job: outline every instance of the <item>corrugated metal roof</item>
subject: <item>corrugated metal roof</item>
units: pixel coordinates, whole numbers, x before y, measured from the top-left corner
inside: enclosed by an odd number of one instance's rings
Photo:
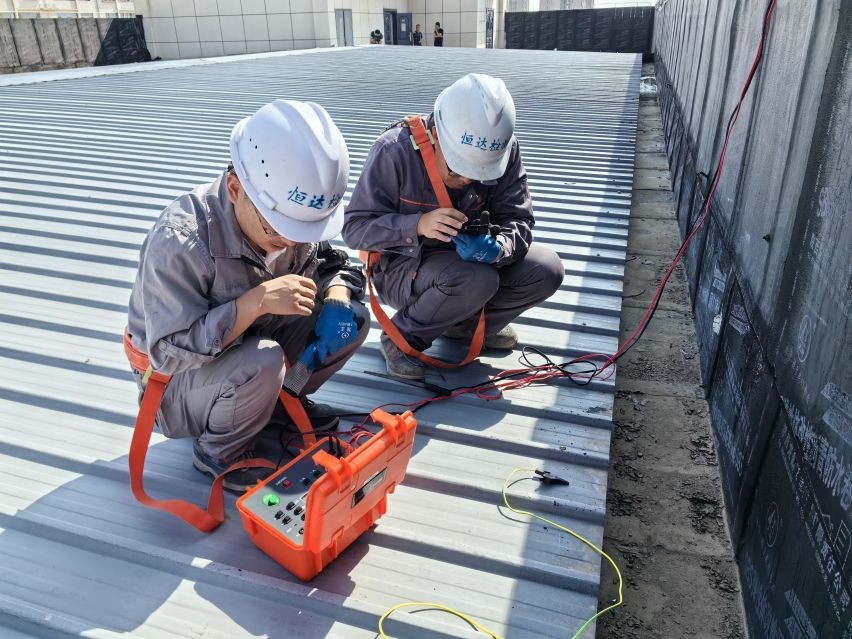
[[[502,76],[515,97],[521,142],[537,213],[536,240],[556,247],[566,264],[566,282],[554,297],[516,322],[523,342],[560,357],[616,349],[633,167],[640,64],[639,56],[491,50],[376,47],[293,56],[256,56],[204,64],[45,82],[0,88],[0,413],[0,627],[4,636],[238,637],[374,637],[378,616],[389,606],[409,599],[452,604],[509,638],[568,636],[596,609],[601,558],[566,535],[498,510],[503,479],[514,466],[547,468],[571,480],[570,487],[544,487],[530,480],[513,486],[514,502],[553,517],[600,544],[604,517],[613,383],[579,388],[567,382],[510,392],[503,401],[485,402],[468,396],[420,410],[418,438],[405,483],[392,497],[387,516],[314,581],[303,585],[251,544],[229,499],[229,521],[206,537],[170,516],[137,505],[129,494],[126,457],[136,410],[136,392],[119,345],[140,243],[161,209],[175,196],[213,177],[227,163],[227,135],[235,122],[277,96],[315,100],[329,109],[348,141],[353,163],[351,189],[374,139],[386,124],[410,112],[428,112],[437,92],[469,70]],[[360,411],[388,401],[415,401],[428,393],[366,373],[384,370],[375,329],[367,343],[318,397]],[[150,492],[203,502],[209,484],[190,467],[191,442],[154,437],[146,477]],[[399,613],[390,627],[396,637],[478,637],[458,619],[435,612]],[[516,355],[481,360],[496,370],[517,365]]]

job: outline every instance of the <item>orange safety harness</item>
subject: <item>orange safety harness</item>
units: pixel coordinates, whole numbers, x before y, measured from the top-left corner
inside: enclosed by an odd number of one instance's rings
[[[257,458],[236,462],[214,480],[206,510],[186,501],[177,499],[163,500],[154,499],[145,491],[142,480],[145,461],[157,413],[170,378],[152,369],[148,356],[133,346],[129,333],[125,333],[124,340],[125,353],[133,369],[143,375],[144,391],[131,442],[129,461],[131,487],[134,497],[141,503],[149,507],[166,511],[183,520],[202,532],[210,532],[224,522],[224,504],[222,482],[225,475],[235,470],[252,467],[276,467],[268,460]],[[429,365],[441,368],[454,368],[466,365],[479,357],[484,340],[485,315],[482,309],[467,355],[457,364],[426,355],[411,346],[380,306],[372,282],[371,271],[380,259],[380,253],[361,251],[361,259],[364,264],[372,311],[385,332],[402,352]],[[415,148],[419,150],[431,184],[441,207],[452,208],[453,204],[438,171],[432,141],[420,117],[416,115],[404,119],[411,132]],[[281,390],[279,397],[286,411],[302,434],[304,445],[308,447],[317,443],[308,417],[300,401]]]
[[[125,332],[124,339],[125,353],[133,369],[143,375],[144,390],[142,400],[135,424],[129,454],[129,470],[132,493],[139,502],[148,507],[163,510],[183,520],[202,532],[211,532],[224,521],[224,502],[222,484],[224,476],[233,471],[251,467],[275,468],[275,464],[269,460],[258,458],[244,460],[234,463],[215,479],[211,488],[206,510],[190,502],[178,499],[160,500],[152,498],[144,489],[142,478],[146,456],[156,417],[170,377],[153,370],[147,355],[133,346],[129,333]],[[312,446],[316,442],[309,419],[300,401],[281,390],[279,397],[285,409],[301,433],[305,446]]]
[[[428,365],[440,368],[455,368],[464,366],[476,359],[479,355],[483,346],[485,329],[485,315],[483,307],[467,354],[461,361],[455,363],[429,356],[412,347],[381,307],[373,287],[372,278],[372,270],[379,261],[381,255],[377,252],[360,251],[360,258],[365,266],[365,273],[369,291],[371,308],[382,329],[402,352]],[[414,147],[419,150],[431,184],[437,198],[439,206],[443,208],[453,208],[452,202],[438,170],[432,141],[419,115],[405,117],[405,122],[411,131]]]

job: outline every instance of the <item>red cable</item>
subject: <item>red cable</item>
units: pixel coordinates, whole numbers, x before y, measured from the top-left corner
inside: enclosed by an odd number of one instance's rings
[[[721,179],[731,134],[740,112],[742,104],[762,56],[765,41],[772,15],[777,5],[777,0],[773,0],[766,12],[761,35],[756,53],[736,106],[726,129],[726,135],[711,188],[707,196],[701,217],[680,248],[667,270],[652,299],[634,331],[614,354],[609,356],[596,353],[587,354],[572,360],[571,364],[598,359],[605,359],[602,367],[590,374],[575,373],[571,376],[580,379],[596,378],[604,381],[609,379],[615,374],[615,362],[635,342],[646,327],[667,283],[691,242],[708,218],[712,199]],[[495,399],[505,390],[521,388],[537,382],[542,383],[556,377],[564,376],[564,371],[549,366],[504,371],[496,376],[498,378],[527,371],[532,372],[528,376],[517,379],[495,382],[494,387],[498,390],[498,395],[485,395],[483,389],[477,388],[476,395],[484,399]],[[601,376],[608,369],[605,375]]]
[[[668,281],[692,240],[709,217],[711,200],[721,179],[731,133],[739,115],[742,104],[761,58],[771,18],[777,4],[777,0],[772,0],[765,17],[761,36],[753,62],[734,111],[726,129],[726,135],[717,165],[717,169],[699,221],[684,241],[669,267],[635,330],[613,355],[594,353],[586,354],[572,360],[568,365],[599,359],[604,359],[603,365],[592,373],[570,373],[571,378],[609,380],[615,373],[615,362],[634,343],[647,325]],[[467,393],[474,392],[478,398],[489,401],[501,398],[504,390],[511,390],[525,387],[535,383],[543,383],[555,378],[566,376],[563,364],[561,368],[552,364],[505,370],[496,375],[490,387],[480,385],[459,389],[447,395],[442,395],[407,404],[387,403],[378,407],[398,406],[409,408],[416,408],[433,402],[451,399]],[[349,439],[357,444],[359,439],[367,435],[368,431],[358,433]],[[522,373],[531,374],[515,379],[501,379]],[[363,428],[370,416],[352,429]],[[489,388],[495,389],[497,394],[489,394]],[[605,375],[601,376],[608,369]]]
[[[763,51],[765,39],[771,18],[778,0],[773,0],[765,17],[764,26],[755,57],[731,119],[727,127],[725,139],[717,167],[716,176],[706,199],[703,211],[698,223],[686,239],[666,272],[656,292],[637,327],[615,354],[608,358],[596,376],[614,364],[642,331],[648,322],[652,310],[656,305],[670,277],[692,240],[708,218],[712,199],[721,178],[731,133],[738,118],[741,106],[756,70]]]

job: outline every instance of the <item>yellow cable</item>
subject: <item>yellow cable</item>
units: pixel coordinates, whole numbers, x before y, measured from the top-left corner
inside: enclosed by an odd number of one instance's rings
[[[438,603],[422,602],[407,602],[396,605],[385,612],[379,621],[378,628],[381,639],[389,639],[388,635],[384,632],[383,623],[392,613],[399,609],[406,607],[418,606],[430,609],[436,609],[444,611],[454,615],[462,619],[478,630],[482,631],[494,639],[502,639],[497,634],[489,630],[474,620],[462,613],[453,609]]]
[[[609,555],[596,545],[572,530],[537,514],[527,511],[515,508],[509,504],[507,490],[512,479],[518,472],[526,472],[535,473],[535,469],[516,468],[507,476],[502,488],[502,495],[505,506],[511,511],[517,514],[526,515],[545,522],[554,527],[568,533],[594,550],[609,561],[618,576],[618,600],[611,605],[601,610],[587,620],[573,635],[571,639],[577,639],[589,625],[605,613],[623,604],[623,580],[622,575],[617,565]],[[406,602],[395,606],[386,611],[379,620],[378,628],[381,639],[390,639],[383,629],[383,622],[396,611],[405,607],[420,606],[429,609],[438,609],[454,615],[462,619],[478,630],[488,635],[493,639],[501,639],[495,632],[491,631],[464,614],[441,604],[425,602]]]
[[[587,620],[573,635],[571,639],[577,639],[589,625],[605,613],[623,604],[623,580],[622,575],[617,565],[609,555],[596,545],[572,530],[537,514],[512,507],[508,501],[507,488],[514,475],[520,472],[526,472],[535,473],[535,469],[515,468],[505,480],[502,491],[504,503],[508,509],[517,514],[523,514],[545,522],[559,529],[568,533],[591,548],[609,561],[618,576],[618,600],[610,606],[601,610]]]

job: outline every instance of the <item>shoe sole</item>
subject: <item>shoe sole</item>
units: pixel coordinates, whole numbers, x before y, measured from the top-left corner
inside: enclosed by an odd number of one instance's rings
[[[510,344],[500,344],[488,343],[487,338],[483,342],[483,347],[492,350],[505,350],[509,351],[513,350],[519,342],[519,339]],[[453,335],[445,333],[442,336],[447,339],[458,341],[463,341],[470,343],[472,339],[472,335]]]
[[[398,373],[391,370],[390,366],[387,366],[387,362],[388,358],[385,349],[384,344],[380,343],[380,350],[384,358],[385,358],[388,374],[390,377],[402,380],[409,381],[418,381],[422,382],[425,381],[425,372],[421,375],[417,375],[411,376]]]
[[[229,492],[240,495],[244,494],[251,487],[230,483],[226,475],[223,479],[222,483],[222,487]],[[195,457],[193,457],[193,467],[199,472],[214,479],[217,477],[217,473],[211,468]]]
[[[489,344],[485,343],[482,347],[493,350],[502,350],[509,351],[514,350],[518,343],[517,341],[512,344],[500,345]]]

